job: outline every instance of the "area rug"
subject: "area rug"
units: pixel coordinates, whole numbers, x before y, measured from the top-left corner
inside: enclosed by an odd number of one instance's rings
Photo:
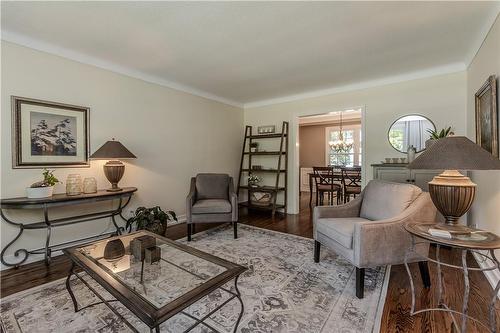
[[[336,254],[323,248],[320,264],[313,263],[313,240],[287,234],[241,225],[238,240],[233,239],[232,228],[225,226],[197,234],[189,245],[248,267],[247,271],[240,277],[238,285],[245,305],[245,312],[237,331],[242,333],[257,332],[325,332],[377,332],[385,298],[388,270],[384,268],[366,270],[365,297],[361,301],[355,297],[355,276],[353,266]],[[1,323],[4,333],[63,332],[130,332],[129,328],[125,325],[103,304],[88,308],[75,314],[63,279],[15,294],[1,300]],[[209,318],[208,323],[221,332],[232,332],[240,309],[239,303],[234,299]],[[223,302],[229,295],[219,289],[189,307],[186,311],[197,318],[201,317],[216,305]],[[161,332],[182,332],[194,322],[189,317],[179,314],[162,324]],[[73,289],[81,305],[90,304],[99,300],[79,281],[73,279]],[[114,306],[141,332],[149,332],[149,328],[116,301]],[[88,281],[106,297],[112,297],[88,277]],[[192,332],[212,332],[207,327],[199,326]],[[229,282],[226,288],[232,288]]]

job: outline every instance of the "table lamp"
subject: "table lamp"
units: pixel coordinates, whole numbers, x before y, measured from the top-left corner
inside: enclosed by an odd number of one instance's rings
[[[488,152],[464,136],[451,136],[437,140],[427,149],[412,162],[407,167],[411,169],[446,170],[439,175],[435,177],[429,183],[429,192],[432,200],[437,209],[445,217],[445,223],[438,226],[440,228],[456,234],[468,234],[472,229],[466,226],[459,224],[458,219],[469,210],[474,200],[476,189],[476,184],[471,181],[469,177],[463,175],[457,170],[500,170],[500,160],[496,158]]]
[[[120,160],[123,159],[131,159],[137,157],[132,153],[118,141],[117,142],[114,138],[110,141],[108,141],[104,144],[96,151],[89,157],[92,159],[105,159],[110,160],[103,167],[105,175],[108,180],[112,185],[112,187],[106,190],[112,192],[121,191],[122,189],[118,187],[118,183],[124,174],[125,166]]]

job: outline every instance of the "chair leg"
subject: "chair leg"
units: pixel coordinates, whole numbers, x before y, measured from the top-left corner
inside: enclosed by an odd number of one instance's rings
[[[192,224],[188,223],[187,226],[187,238],[188,242],[191,241],[191,236]]]
[[[316,201],[315,205],[318,206],[319,194],[318,190],[316,190]]]
[[[321,243],[315,240],[314,245],[314,261],[315,263],[319,263],[320,259],[320,253]]]
[[[364,295],[364,286],[365,270],[364,268],[360,268],[356,267],[356,297],[360,299],[363,299]]]
[[[238,238],[237,231],[237,222],[233,222],[232,221],[233,225],[234,239],[237,239]]]
[[[419,261],[418,264],[420,272],[424,287],[426,288],[430,288],[431,284],[428,266],[428,262],[426,261]]]
[[[192,224],[191,232],[193,236],[196,232],[195,229],[195,224]]]

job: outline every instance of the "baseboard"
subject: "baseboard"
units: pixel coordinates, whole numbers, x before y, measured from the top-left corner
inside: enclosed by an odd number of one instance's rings
[[[500,280],[500,272],[497,268],[496,270],[486,271],[483,272],[486,278],[494,290],[496,286]],[[484,258],[475,252],[473,252],[474,257],[476,261],[481,268],[492,267],[490,266],[494,265],[492,261],[488,260],[485,261]],[[500,290],[497,295],[498,298],[500,298]]]

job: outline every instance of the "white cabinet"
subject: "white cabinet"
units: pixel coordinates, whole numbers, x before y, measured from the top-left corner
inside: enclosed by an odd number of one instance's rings
[[[406,167],[406,164],[373,164],[373,178],[388,181],[402,183],[410,183],[415,185],[419,187],[424,191],[428,191],[428,182],[432,180],[434,176],[440,174],[443,170],[411,170]]]
[[[312,173],[313,173],[313,168],[307,167],[301,167],[300,170],[300,191],[303,192],[308,192],[310,191],[309,178],[309,174]],[[313,185],[313,192],[315,192],[315,188]]]

